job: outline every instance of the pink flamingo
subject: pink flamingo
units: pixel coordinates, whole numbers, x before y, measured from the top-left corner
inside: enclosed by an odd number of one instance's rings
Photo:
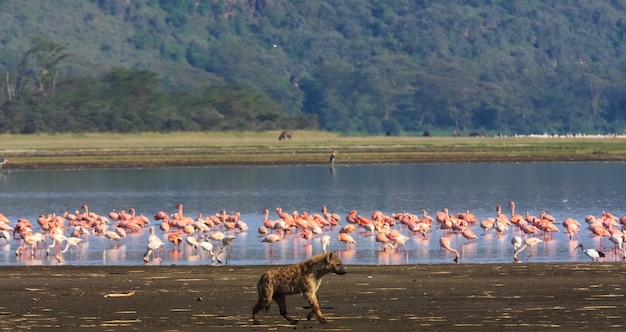
[[[525,219],[519,214],[515,214],[515,206],[516,206],[514,201],[512,201],[508,204],[511,208],[511,217],[510,221],[514,224],[518,225],[520,221],[522,221]]]
[[[346,247],[352,247],[356,246],[356,242],[351,235],[350,235],[346,233],[340,233],[338,237],[338,241],[343,242]]]
[[[284,237],[284,234],[282,230],[276,230],[276,233],[268,234],[263,237],[261,241],[262,242],[269,243],[270,245],[270,256],[273,252],[273,247],[274,243],[281,241]]]
[[[468,228],[464,228],[461,233],[463,237],[467,239],[469,243],[470,242],[474,239],[477,239],[477,235],[472,231]]]
[[[450,239],[446,236],[444,235],[439,239],[440,249],[442,248],[448,251],[455,253],[455,258],[453,261],[456,263],[458,263],[459,257],[459,252],[451,247]]]
[[[178,233],[172,233],[168,235],[168,241],[173,243],[174,245],[174,249],[179,249],[183,242],[182,236]]]

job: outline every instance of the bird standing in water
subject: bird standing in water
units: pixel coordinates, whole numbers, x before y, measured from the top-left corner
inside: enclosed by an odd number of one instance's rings
[[[580,244],[575,248],[581,248],[581,251],[584,253],[594,261],[600,261],[597,259],[605,257],[605,254],[601,251],[599,251],[595,249],[584,249],[582,244]]]
[[[519,261],[517,257],[517,255],[527,247],[529,247],[530,253],[528,257],[528,260],[532,257],[533,253],[533,247],[539,243],[543,242],[543,240],[536,238],[534,238],[530,237],[532,238],[528,238],[524,241],[524,245],[521,247],[519,247],[518,241],[519,240],[515,238],[510,242],[513,244],[514,248],[518,247],[514,252],[514,261],[517,262]]]
[[[337,151],[333,151],[333,152],[330,156],[329,163],[332,165],[334,165],[336,157]]]

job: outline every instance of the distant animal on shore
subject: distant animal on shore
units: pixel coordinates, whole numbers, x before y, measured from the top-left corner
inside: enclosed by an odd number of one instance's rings
[[[289,139],[291,139],[291,135],[292,136],[290,131],[282,131],[278,139],[280,140],[278,141],[281,141],[288,138]]]
[[[296,264],[280,267],[272,268],[262,275],[257,285],[258,295],[258,301],[253,308],[253,323],[259,325],[258,314],[261,309],[268,311],[272,300],[276,301],[279,307],[280,314],[292,324],[296,324],[298,320],[294,319],[287,314],[286,295],[301,293],[312,307],[312,311],[308,314],[307,319],[310,320],[316,314],[321,324],[327,323],[327,320],[323,317],[316,293],[321,283],[321,278],[325,275],[332,272],[341,275],[346,273],[342,263],[336,252],[317,254],[310,259]]]

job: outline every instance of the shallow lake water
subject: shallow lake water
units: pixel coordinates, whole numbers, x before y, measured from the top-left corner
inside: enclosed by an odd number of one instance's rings
[[[145,169],[6,171],[0,172],[0,210],[14,225],[18,218],[26,218],[34,224],[33,231],[40,231],[36,222],[38,215],[72,213],[87,204],[90,211],[101,214],[134,208],[136,213],[148,216],[165,242],[161,261],[153,260],[147,264],[212,264],[210,254],[185,246],[177,250],[164,238],[152,216],[159,211],[175,213],[177,204],[183,204],[185,215],[195,219],[200,213],[205,216],[225,210],[228,214],[238,212],[249,227],[247,232],[226,232],[236,236],[228,264],[238,265],[287,264],[300,261],[322,251],[319,236],[307,241],[296,234],[290,234],[270,247],[256,231],[264,220],[263,209],[271,210],[270,219],[277,219],[276,208],[281,207],[284,211],[318,213],[324,204],[330,212],[341,214],[341,225],[346,225],[345,216],[353,209],[360,215],[367,216],[378,210],[386,214],[408,212],[420,215],[423,209],[434,217],[437,211],[447,208],[453,214],[469,210],[480,219],[495,217],[497,204],[510,216],[509,201],[516,201],[516,213],[538,215],[542,210],[554,216],[560,232],[536,246],[530,259],[528,250],[521,253],[522,262],[564,262],[590,260],[575,247],[579,244],[598,249],[601,241],[586,228],[585,215],[600,216],[603,210],[618,216],[625,215],[626,181],[622,176],[625,163],[479,163],[474,164],[411,164],[308,166],[174,168]],[[43,253],[15,255],[21,241],[0,239],[0,265],[142,265],[149,232],[147,228],[114,242],[102,236],[86,235],[80,245],[82,250],[72,249],[64,254],[61,262]],[[346,248],[337,239],[339,227],[324,229],[333,239],[328,249],[337,251],[346,264],[429,264],[452,263],[454,254],[440,250],[439,239],[445,232],[434,227],[427,237],[411,234],[398,223],[395,227],[410,238],[406,244],[407,250],[384,252],[372,236],[362,233],[352,234],[358,244],[353,248]],[[513,263],[512,237],[522,233],[513,227],[501,235],[493,231],[484,232],[477,224],[471,228],[479,238],[470,242],[457,233],[449,234],[452,244],[461,254],[460,263]],[[581,222],[580,236],[571,241],[560,223],[569,216]],[[605,260],[621,260],[621,255],[612,255],[613,244],[604,238]]]

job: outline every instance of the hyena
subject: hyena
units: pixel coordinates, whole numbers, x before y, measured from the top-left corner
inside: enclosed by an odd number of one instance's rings
[[[290,139],[292,135],[290,131],[282,131],[278,138],[280,142],[281,141],[287,139],[287,138]]]
[[[267,312],[273,299],[276,301],[279,307],[280,314],[290,322],[294,324],[298,322],[287,314],[286,305],[286,295],[301,293],[312,307],[312,311],[308,314],[307,319],[310,320],[316,314],[321,324],[325,324],[328,321],[323,317],[318,300],[316,296],[316,292],[320,286],[322,277],[330,272],[341,275],[346,273],[340,259],[335,252],[317,254],[310,259],[297,264],[287,266],[272,268],[262,275],[257,285],[258,295],[258,302],[253,308],[253,316],[254,324],[259,324],[258,317],[258,313],[262,308]]]

